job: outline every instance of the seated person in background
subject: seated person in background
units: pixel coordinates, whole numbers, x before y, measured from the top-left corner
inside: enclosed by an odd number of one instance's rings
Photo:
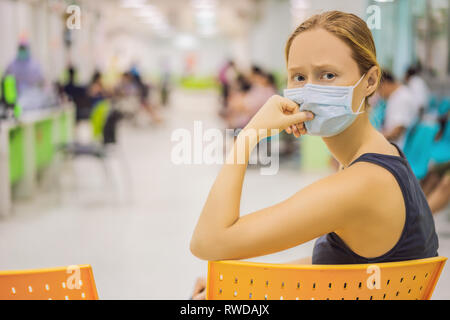
[[[150,102],[150,92],[151,88],[149,84],[144,83],[139,73],[134,72],[130,71],[132,80],[137,89],[139,100],[141,105],[144,109],[149,114],[153,121],[160,124],[163,120],[157,110],[155,105]]]
[[[234,82],[230,83],[229,87],[229,91],[226,104],[228,108],[223,108],[219,114],[223,118],[227,121],[228,127],[231,128],[230,122],[235,112],[228,106],[232,105],[234,106],[242,104],[242,101],[245,94],[247,92],[251,89],[251,84],[249,79],[243,74],[239,74]]]
[[[432,213],[435,214],[446,208],[450,201],[450,162],[438,165],[432,167],[423,181],[422,186]]]
[[[222,106],[224,108],[228,107],[227,106],[228,99],[230,87],[233,83],[238,74],[234,61],[228,60],[225,65],[220,69],[218,78],[220,85],[221,83]]]
[[[405,77],[405,83],[408,87],[413,95],[416,102],[416,105],[418,108],[417,112],[419,116],[423,113],[423,111],[427,108],[429,99],[430,91],[424,79],[420,76],[421,68],[420,63],[415,66],[410,66],[407,71]]]
[[[78,121],[89,118],[91,110],[91,103],[90,99],[87,94],[87,90],[85,87],[77,85],[75,82],[76,69],[71,66],[68,69],[68,81],[63,87],[63,91],[66,96],[75,103],[76,111],[76,120]]]
[[[74,96],[74,92],[76,87],[75,80],[76,71],[74,67],[73,66],[69,66],[67,70],[67,74],[68,78],[67,83],[63,86],[63,90],[66,95],[71,98]]]
[[[126,97],[133,96],[138,94],[138,89],[134,81],[132,74],[129,72],[124,72],[122,75],[120,80],[116,87],[114,92],[116,97]]]
[[[450,201],[450,162],[448,161],[443,163],[432,165],[426,176],[421,182],[423,190],[427,198],[428,202],[433,214],[437,213],[446,208]],[[445,139],[444,133],[447,129],[447,126],[450,125],[449,120],[450,113],[445,114],[439,118],[440,129],[435,138],[435,142]]]
[[[268,83],[273,89],[276,92],[278,92],[278,89],[275,77],[272,73],[266,72],[266,76]]]
[[[142,107],[145,111],[149,113],[153,120],[161,123],[162,119],[157,112],[154,107],[149,101],[150,86],[144,83],[141,78],[139,73],[135,71],[131,70],[123,73],[120,81],[115,89],[115,96],[119,98],[126,98],[135,97],[139,102],[139,107]]]
[[[413,125],[418,115],[418,107],[413,95],[408,87],[395,80],[394,76],[388,70],[383,70],[382,72],[381,81],[378,90],[379,95],[386,101],[385,117],[382,132],[388,141],[394,142],[401,148],[403,147],[406,129],[412,125]]]
[[[234,96],[230,101],[230,112],[228,116],[228,124],[230,128],[243,128],[248,122],[257,112],[272,95],[276,94],[276,92],[269,76],[258,67],[253,66],[251,75],[249,79],[251,86],[249,90],[240,94]]]
[[[106,98],[109,96],[107,92],[104,87],[102,80],[102,75],[99,70],[95,71],[92,77],[90,84],[89,84],[87,89],[87,93],[90,99],[91,106],[94,107],[97,103]]]

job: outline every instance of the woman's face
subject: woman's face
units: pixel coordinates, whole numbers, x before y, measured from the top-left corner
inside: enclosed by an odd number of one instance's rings
[[[356,84],[361,77],[360,71],[356,62],[352,57],[352,51],[345,42],[327,31],[319,28],[303,32],[296,36],[292,42],[288,58],[288,88],[295,88],[302,87],[306,84],[312,84],[332,86],[352,86]],[[360,101],[364,98],[363,81],[354,91],[354,95],[353,99],[354,103],[353,108],[358,108]]]

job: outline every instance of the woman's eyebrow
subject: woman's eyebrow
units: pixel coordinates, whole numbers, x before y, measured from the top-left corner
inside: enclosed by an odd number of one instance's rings
[[[288,67],[288,72],[292,73],[295,72],[300,72],[304,71],[304,67],[300,66],[291,66],[293,67]]]
[[[339,66],[329,63],[317,63],[312,65],[312,69],[325,69],[340,70]],[[294,66],[296,65],[288,67],[288,71],[292,73],[293,72],[300,72],[305,70],[305,67],[303,66]]]

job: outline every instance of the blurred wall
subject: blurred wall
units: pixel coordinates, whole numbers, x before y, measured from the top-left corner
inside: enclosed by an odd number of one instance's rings
[[[285,72],[285,60],[284,51],[286,42],[290,34],[299,24],[312,15],[330,10],[339,10],[353,13],[365,19],[367,0],[307,0],[295,1],[285,0],[265,0],[261,2],[263,13],[260,19],[252,28],[250,39],[250,43],[249,54],[253,62],[273,71]]]
[[[264,68],[273,71],[284,71],[286,65],[285,64],[284,52],[285,44],[292,30],[290,6],[290,1],[283,1],[269,0],[262,3],[264,13],[259,21],[253,26],[250,38],[250,55],[252,62],[262,66]]]
[[[20,31],[18,29],[18,25],[14,22],[16,21],[15,17],[16,8],[12,1],[0,0],[0,37],[1,41],[0,60],[0,72],[3,72],[10,60],[15,56],[17,44],[17,40],[19,36]]]
[[[0,0],[0,72],[4,70],[10,61],[15,57],[18,41],[21,36],[26,36],[30,43],[33,56],[39,61],[48,80],[60,79],[67,64],[71,63],[78,67],[78,79],[82,82],[87,82],[95,69],[109,72],[111,80],[135,62],[144,74],[154,76],[160,72],[163,65],[169,66],[174,75],[184,75],[188,60],[192,63],[192,72],[198,76],[214,76],[228,57],[234,59],[242,69],[247,69],[252,64],[257,64],[268,70],[285,73],[284,49],[287,38],[296,26],[313,14],[329,10],[340,10],[353,13],[367,20],[367,6],[375,4],[381,8],[381,30],[372,30],[377,45],[378,57],[383,66],[390,68],[400,77],[416,56],[423,57],[428,42],[418,39],[412,24],[421,22],[417,17],[424,9],[412,4],[421,1],[399,0],[384,3],[370,0],[273,0],[218,2],[217,17],[220,33],[211,37],[200,37],[192,30],[178,30],[169,37],[157,37],[149,25],[138,22],[132,10],[121,8],[113,0],[78,0],[81,10],[81,29],[67,32],[65,11],[70,1],[24,0]],[[448,54],[445,50],[447,38],[442,37],[432,43],[433,47],[429,61],[437,70],[445,69]],[[179,16],[174,20],[189,20],[189,1],[180,6],[176,3],[175,9]],[[72,46],[68,50],[64,38],[70,36]]]

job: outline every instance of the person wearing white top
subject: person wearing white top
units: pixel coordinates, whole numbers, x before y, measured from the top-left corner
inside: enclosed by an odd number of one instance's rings
[[[419,75],[420,71],[420,67],[411,66],[407,71],[405,77],[405,83],[411,91],[415,98],[419,111],[427,108],[430,94],[430,91],[426,83],[423,78]]]
[[[394,142],[401,148],[403,147],[405,136],[406,129],[414,124],[419,114],[419,108],[420,106],[416,100],[414,95],[408,87],[395,80],[393,76],[387,71],[383,71],[382,78],[378,91],[381,97],[386,100],[386,105],[385,118],[382,132],[388,140]]]

